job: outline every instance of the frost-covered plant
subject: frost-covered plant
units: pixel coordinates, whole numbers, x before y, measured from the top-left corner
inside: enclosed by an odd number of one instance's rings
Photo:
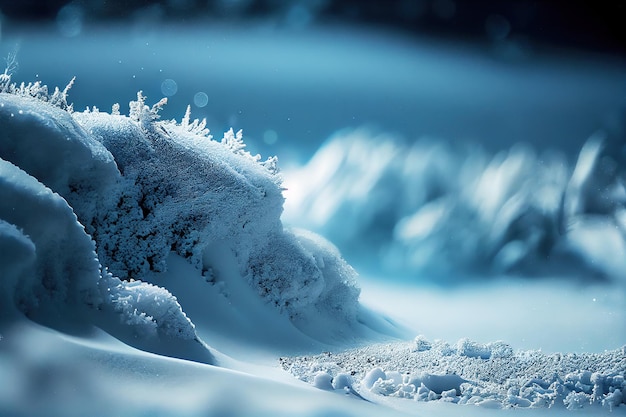
[[[0,108],[0,158],[6,158],[61,195],[95,244],[94,260],[106,271],[100,282],[105,287],[104,310],[116,314],[145,338],[166,336],[189,341],[195,332],[174,297],[165,290],[146,284],[158,282],[159,274],[167,270],[169,255],[174,252],[202,271],[221,271],[227,266],[234,279],[246,280],[265,300],[306,332],[313,318],[326,324],[313,330],[315,337],[333,339],[329,335],[345,337],[356,323],[359,290],[355,281],[356,274],[327,242],[311,234],[285,232],[280,219],[284,200],[275,157],[263,162],[245,150],[242,133],[229,130],[220,142],[212,140],[205,121],[192,121],[189,107],[180,123],[160,120],[159,112],[167,100],[161,100],[151,107],[146,104],[146,98],[140,91],[130,105],[129,116],[120,115],[119,105],[114,105],[111,114],[92,108],[82,112],[71,112],[71,106],[58,105],[67,96],[67,90],[48,96],[46,87],[36,83],[18,87],[11,83],[9,94],[0,95],[3,104]],[[215,257],[213,252],[218,246],[223,253],[228,260]]]
[[[225,132],[221,142],[221,143],[234,153],[259,163],[271,173],[276,175],[280,172],[277,163],[279,159],[275,156],[270,157],[265,161],[261,163],[261,157],[259,154],[253,155],[245,149],[246,145],[243,140],[243,131],[239,130],[235,134],[232,128]]]
[[[10,52],[5,59],[6,65],[4,70],[2,74],[0,74],[0,92],[6,92],[7,87],[10,85],[11,79],[12,74],[16,71],[18,67],[17,54],[16,52]]]
[[[12,72],[17,64],[13,57],[12,61],[7,60],[7,66],[2,74],[0,74],[0,93],[6,93],[30,97],[49,103],[56,107],[58,107],[71,113],[73,110],[73,105],[68,103],[68,94],[75,81],[74,76],[62,91],[56,86],[53,93],[49,95],[48,87],[40,81],[25,83],[23,82],[18,85],[12,82]]]

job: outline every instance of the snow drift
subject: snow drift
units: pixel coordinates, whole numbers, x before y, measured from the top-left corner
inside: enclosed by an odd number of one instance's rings
[[[206,278],[206,286],[229,281],[216,275],[226,272],[247,283],[276,314],[285,315],[298,330],[319,340],[332,339],[323,331],[327,322],[334,336],[352,337],[356,334],[359,292],[355,273],[328,242],[308,232],[284,230],[280,219],[283,203],[281,180],[274,157],[263,162],[246,151],[241,132],[227,131],[220,142],[213,140],[204,122],[190,119],[189,108],[181,122],[159,120],[159,109],[167,102],[163,100],[149,108],[142,93],[130,105],[130,116],[123,116],[115,104],[110,114],[93,108],[77,114],[67,102],[67,89],[50,94],[41,83],[14,85],[6,73],[0,79],[0,188],[0,247],[4,248],[0,264],[3,320],[21,313],[43,324],[66,331],[70,322],[77,332],[96,325],[129,344],[153,352],[211,363],[215,361],[174,295],[160,285],[170,252],[182,257]]]
[[[362,129],[341,132],[330,139],[305,166],[289,172],[285,221],[319,232],[335,242],[346,256],[352,256],[362,267],[375,271],[438,280],[459,281],[469,276],[485,277],[504,274],[527,276],[560,276],[623,281],[626,276],[626,175],[623,170],[623,131],[607,142],[601,133],[592,137],[580,151],[577,162],[571,167],[564,155],[557,152],[538,154],[529,147],[518,145],[492,156],[476,146],[468,145],[463,149],[453,148],[442,141],[423,139],[409,145],[394,137]]]

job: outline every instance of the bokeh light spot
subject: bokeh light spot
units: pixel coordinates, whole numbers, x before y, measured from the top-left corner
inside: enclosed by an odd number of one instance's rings
[[[172,79],[166,79],[162,82],[161,86],[161,90],[162,94],[168,97],[175,95],[177,93],[178,89],[177,83]]]
[[[194,103],[197,107],[205,107],[208,103],[208,97],[206,93],[202,92],[199,92],[194,95],[193,101]]]

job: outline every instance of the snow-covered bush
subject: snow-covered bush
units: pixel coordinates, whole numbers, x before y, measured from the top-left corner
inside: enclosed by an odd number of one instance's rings
[[[84,328],[93,324],[106,327],[108,331],[132,344],[143,342],[124,337],[125,331],[119,328],[130,324],[144,340],[156,339],[158,335],[170,340],[190,340],[197,345],[197,337],[192,323],[186,318],[175,298],[163,289],[143,283],[126,284],[109,274],[102,275],[94,243],[86,233],[67,201],[33,177],[10,162],[0,158],[0,247],[2,247],[0,285],[3,302],[0,308],[3,317],[14,316],[17,311],[36,321],[61,330]],[[10,138],[29,138],[29,124],[19,123],[15,125],[7,123],[2,133]],[[44,146],[53,160],[42,160],[41,164],[55,165],[54,157],[64,154],[53,145],[59,134],[53,130]],[[166,354],[173,354],[166,344],[155,346],[149,350]],[[71,176],[65,178],[60,174],[56,177],[45,177],[50,183],[59,184],[55,180],[72,182]],[[37,172],[46,172],[34,161],[29,159],[25,165]],[[22,151],[9,154],[17,161],[28,160]],[[88,143],[81,147],[79,142],[77,155],[89,152]],[[28,102],[24,105],[35,115],[36,103]],[[107,164],[100,171],[94,169],[93,176],[109,172]],[[59,141],[61,147],[68,147],[68,139]],[[0,105],[0,117],[4,116],[2,110],[10,107]],[[40,127],[52,121],[42,118]],[[10,141],[3,140],[4,146]]]
[[[358,130],[338,134],[327,142],[306,165],[287,174],[286,180],[290,193],[287,202],[286,220],[292,224],[313,229],[334,241],[341,249],[374,270],[424,277],[454,280],[470,275],[486,276],[507,273],[529,276],[541,274],[625,279],[626,266],[626,174],[613,145],[619,138],[608,141],[599,136],[592,137],[582,149],[575,165],[571,167],[564,155],[554,152],[538,154],[528,147],[517,145],[508,150],[492,155],[477,147],[452,148],[444,142],[424,139],[409,145],[393,137]]]
[[[66,305],[65,298],[92,308],[96,323],[129,343],[139,334],[140,339],[198,341],[193,326],[172,294],[158,286],[160,274],[167,270],[167,258],[172,251],[185,258],[200,271],[230,271],[235,279],[246,280],[268,304],[289,317],[295,326],[322,341],[351,336],[352,328],[356,323],[358,294],[354,272],[329,243],[311,233],[284,231],[280,218],[284,200],[275,156],[264,161],[246,151],[241,132],[227,131],[221,141],[213,140],[204,121],[191,121],[189,107],[181,122],[159,120],[159,111],[167,100],[162,100],[149,107],[141,91],[130,105],[130,116],[121,115],[116,104],[110,114],[94,108],[75,113],[67,101],[67,89],[48,95],[47,88],[39,83],[17,87],[6,74],[0,81],[0,156],[7,178],[3,186],[13,193],[21,183],[33,183],[23,196],[2,200],[0,245],[15,244],[25,262],[8,262],[1,267],[8,272],[0,287],[10,292],[13,287],[22,286],[20,305],[33,304],[45,315],[37,298],[51,298],[50,306]],[[236,267],[222,268],[227,261],[211,254],[218,245],[231,255]],[[32,210],[14,210],[39,198],[41,207],[38,219]],[[25,268],[33,257],[31,247],[35,246],[34,267]],[[137,342],[139,347],[155,350],[150,343]],[[45,216],[53,207],[63,215],[55,215]],[[86,273],[66,273],[83,268]],[[35,284],[25,284],[27,275]],[[21,312],[32,311],[22,305]]]
[[[283,201],[277,177],[250,157],[249,164],[244,156],[213,140],[204,129],[199,133],[185,120],[179,125],[173,122],[155,123],[155,116],[140,116],[152,112],[142,101],[131,108],[144,107],[144,113],[129,118],[100,112],[86,112],[73,115],[84,128],[112,152],[122,176],[115,200],[102,201],[99,212],[84,214],[92,227],[89,231],[98,243],[98,252],[101,259],[115,275],[125,278],[145,278],[151,273],[165,271],[165,259],[172,249],[197,265],[201,265],[203,251],[210,243],[231,238],[234,233],[247,237],[251,246],[273,229],[279,229]]]

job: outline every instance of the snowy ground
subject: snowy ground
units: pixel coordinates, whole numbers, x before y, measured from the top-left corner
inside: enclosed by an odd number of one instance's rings
[[[508,415],[512,410],[497,410],[471,405],[461,405],[438,401],[431,402],[383,396],[364,389],[358,391],[369,400],[365,401],[341,389],[333,392],[313,387],[313,381],[302,382],[283,370],[279,358],[304,352],[302,346],[289,337],[282,339],[269,331],[241,332],[231,328],[231,333],[239,333],[237,340],[228,336],[211,338],[214,348],[229,353],[231,357],[220,356],[220,368],[147,353],[131,348],[101,331],[80,337],[70,336],[25,321],[3,330],[0,345],[0,379],[4,388],[0,391],[0,411],[6,416],[80,416],[84,415],[155,416],[384,416],[403,415],[430,416],[462,415],[469,416]],[[562,336],[594,344],[593,353],[615,348],[602,337],[616,334],[615,326],[623,325],[624,319],[595,320],[596,327],[579,326],[575,317],[557,324],[547,309],[528,308],[519,320],[509,318],[507,327],[501,321],[483,314],[473,320],[463,320],[469,306],[480,307],[482,313],[489,309],[474,296],[451,295],[451,300],[436,291],[420,291],[417,300],[406,291],[387,291],[366,282],[362,284],[364,304],[383,308],[388,317],[409,324],[420,324],[416,330],[429,335],[430,342],[439,337],[454,346],[460,336],[485,342],[503,339],[516,350],[543,346],[550,341],[555,352],[570,352],[573,345],[565,338],[562,345],[552,337],[546,338],[539,329],[548,327]],[[375,344],[349,356],[366,373],[389,362],[390,346]],[[415,343],[407,338],[407,342],[391,345],[391,351],[404,351],[386,371],[416,371],[415,363],[404,360],[421,354],[414,351]],[[341,347],[314,347],[305,352],[312,357],[323,351],[332,351],[332,356],[322,355],[314,360],[322,366],[313,367],[313,358],[306,369],[308,378],[331,360],[339,362]],[[524,415],[552,416],[581,414],[564,408],[540,409],[524,409]],[[616,408],[611,412],[598,406],[586,407],[584,415],[623,415],[625,407]],[[576,313],[571,301],[562,296],[552,302],[552,310]],[[597,310],[587,310],[590,317],[610,311],[623,312],[623,303],[615,305],[609,302]],[[523,306],[529,302],[526,296],[508,297],[508,301]],[[269,348],[263,335],[272,335],[277,347]],[[422,364],[419,370],[435,372],[442,368]],[[216,331],[198,326],[199,333],[215,335]],[[445,310],[447,314],[432,318],[437,309]],[[571,292],[568,296],[583,298],[580,294]],[[620,365],[624,371],[624,357],[622,352]],[[482,295],[495,294],[487,289]],[[494,314],[503,312],[494,306]]]
[[[481,343],[502,340],[521,350],[540,350],[547,353],[566,352],[585,352],[598,353],[622,347],[626,332],[626,301],[624,291],[612,286],[596,285],[585,286],[565,283],[557,280],[534,281],[530,282],[511,279],[494,283],[485,283],[465,288],[417,287],[405,284],[385,284],[379,280],[363,279],[361,300],[366,304],[393,317],[399,323],[409,328],[416,335],[421,334],[431,340],[440,339],[453,343],[464,337],[469,337]]]
[[[103,108],[71,113],[66,92],[43,89],[41,85],[13,85],[10,73],[0,77],[0,415],[12,416],[385,416],[508,415],[512,409],[531,416],[577,415],[579,405],[586,415],[625,415],[623,399],[626,353],[626,297],[621,270],[624,220],[621,193],[597,214],[603,223],[583,222],[582,233],[562,238],[566,243],[592,242],[575,248],[573,260],[599,262],[604,281],[495,276],[476,281],[459,277],[438,285],[364,270],[359,277],[331,244],[311,233],[282,228],[283,191],[273,158],[262,162],[245,151],[240,135],[221,126],[226,123],[254,126],[252,137],[265,137],[266,150],[283,138],[327,116],[336,123],[348,120],[339,107],[370,121],[381,107],[370,104],[394,90],[398,95],[382,116],[390,125],[401,120],[406,134],[423,126],[438,134],[459,137],[465,126],[485,126],[480,120],[500,120],[484,132],[490,142],[509,129],[540,142],[565,125],[577,134],[565,147],[570,166],[559,178],[574,203],[558,212],[580,221],[591,202],[604,201],[582,185],[594,183],[598,155],[587,151],[576,166],[576,154],[599,120],[616,107],[615,85],[625,81],[614,67],[601,63],[577,67],[566,77],[556,77],[568,66],[551,61],[528,79],[486,60],[395,43],[369,73],[360,70],[372,63],[369,53],[355,52],[353,36],[333,49],[304,33],[285,47],[294,54],[302,43],[322,49],[302,62],[276,47],[270,35],[259,36],[259,54],[235,54],[250,37],[231,33],[224,42],[211,43],[213,87],[198,77],[207,62],[179,37],[147,30],[142,37],[131,31],[134,48],[107,49],[113,37],[118,45],[126,45],[118,33],[71,39],[64,43],[35,34],[23,37],[22,71],[52,83],[69,81],[66,67],[76,66],[78,73],[77,101]],[[344,93],[364,92],[358,99],[328,103],[328,96],[311,95],[311,106],[289,115],[284,110],[303,102],[294,98],[293,86],[312,79],[303,89],[325,91],[344,78]],[[216,128],[191,119],[203,115],[197,100],[190,119],[183,108],[197,92],[214,89],[223,108]],[[314,151],[327,133],[341,126],[330,124],[317,130],[311,142],[285,145],[287,154],[298,148]],[[179,80],[180,94],[169,95],[174,115],[163,112],[159,91],[172,93],[164,79]],[[400,68],[400,77],[367,90],[371,77],[385,74],[389,66]],[[458,60],[470,66],[481,82],[457,79]],[[457,102],[454,85],[463,85],[461,104],[477,99],[480,105],[448,107],[447,100]],[[519,101],[499,115],[484,109],[517,97]],[[275,124],[274,113],[297,120],[299,128]],[[103,91],[100,64],[117,83]],[[236,103],[245,103],[254,116],[237,118]],[[597,250],[606,230],[612,231],[609,251]],[[96,44],[103,49],[97,64],[85,58]],[[324,55],[330,66],[318,72],[309,64]],[[399,109],[413,106],[426,114],[418,119]],[[274,89],[281,104],[263,111]],[[421,82],[412,79],[417,64],[428,74]],[[535,104],[549,86],[551,99],[537,108]],[[524,130],[511,129],[529,119],[538,122]],[[134,93],[149,83],[148,101]],[[514,117],[534,112],[545,114],[543,119]],[[158,114],[176,117],[180,122],[160,122]],[[350,53],[352,68],[335,58]],[[126,97],[134,100],[127,106],[109,108]],[[260,62],[252,73],[245,70],[253,57]],[[518,196],[515,183],[500,194]],[[262,98],[260,111],[247,97]],[[228,98],[227,89],[237,87],[239,96]],[[504,150],[520,138],[507,136]],[[56,51],[51,66],[44,50]],[[502,89],[484,87],[495,78]],[[368,231],[350,217],[355,231]],[[404,61],[407,50],[421,59]]]

